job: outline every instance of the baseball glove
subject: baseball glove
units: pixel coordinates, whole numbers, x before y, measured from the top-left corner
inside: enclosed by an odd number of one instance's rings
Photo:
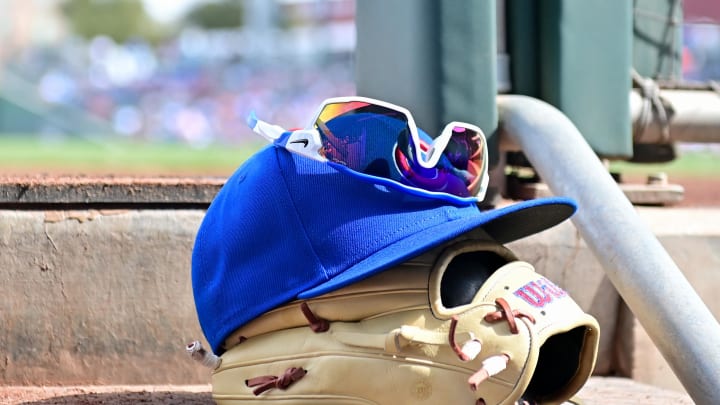
[[[473,240],[459,242],[440,250],[435,250],[350,286],[310,300],[295,301],[267,313],[236,331],[225,341],[224,352],[212,375],[213,398],[219,404],[243,404],[261,400],[267,403],[289,405],[330,404],[339,405],[400,404],[469,404],[562,403],[575,394],[591,375],[596,360],[599,332],[597,321],[581,309],[564,290],[536,272],[530,264],[518,260],[511,251],[497,243]]]

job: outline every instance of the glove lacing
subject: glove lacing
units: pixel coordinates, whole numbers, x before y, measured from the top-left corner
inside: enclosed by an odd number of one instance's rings
[[[497,298],[494,303],[501,308],[496,311],[486,314],[484,318],[486,322],[493,323],[506,320],[511,333],[518,334],[519,332],[515,318],[525,318],[534,324],[536,321],[532,315],[520,310],[512,310],[506,300],[502,298]],[[471,390],[476,391],[479,384],[488,378],[504,370],[507,366],[510,359],[509,355],[503,354],[491,356],[484,360],[481,368],[468,379]],[[461,361],[466,362],[474,359],[480,351],[479,348],[480,342],[474,338],[470,340],[476,342],[476,346],[472,349],[472,353],[468,353],[468,341],[462,348],[456,343],[455,334],[458,321],[458,317],[454,315],[451,319],[448,340],[451,348],[458,356]]]
[[[248,387],[258,387],[253,390],[253,394],[257,396],[266,391],[274,388],[283,389],[287,389],[291,385],[299,380],[307,374],[306,369],[293,367],[288,369],[281,376],[273,376],[271,375],[256,377],[246,380],[245,383]]]
[[[273,388],[285,389],[289,386],[303,377],[308,372],[301,368],[292,368],[286,370],[282,376],[260,376],[245,381],[248,387],[258,387],[252,392],[256,395]],[[495,311],[487,313],[483,318],[486,322],[491,323],[506,321],[512,334],[519,334],[516,318],[525,318],[534,324],[536,321],[532,315],[517,309],[513,310],[504,298],[496,298],[495,303],[499,308]],[[462,362],[473,361],[480,352],[481,342],[471,334],[469,340],[461,347],[456,340],[456,330],[459,318],[454,314],[451,318],[447,339],[449,346]],[[508,354],[491,355],[482,362],[482,367],[467,380],[471,390],[476,391],[480,383],[504,370],[511,359]],[[314,314],[307,303],[303,302],[300,307],[303,314],[308,321],[309,327],[316,333],[328,332],[330,325],[328,321]],[[484,400],[480,397],[475,404],[485,404]]]

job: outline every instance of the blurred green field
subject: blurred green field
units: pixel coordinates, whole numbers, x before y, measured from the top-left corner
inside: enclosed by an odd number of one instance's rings
[[[720,178],[720,152],[709,150],[710,149],[693,151],[681,150],[678,157],[672,162],[660,164],[641,164],[618,161],[610,163],[610,170],[614,172],[618,172],[624,175],[635,176],[645,175],[653,173],[664,172],[672,177],[689,178]]]
[[[151,143],[117,139],[100,142],[83,140],[45,140],[27,136],[0,136],[0,173],[102,174],[165,175],[215,175],[226,176],[230,174],[253,153],[264,146],[262,142],[233,145],[212,145],[201,148],[179,143]],[[702,149],[695,151],[681,151],[680,157],[671,163],[661,164],[635,164],[618,161],[610,163],[610,170],[629,176],[640,176],[663,171],[672,177],[709,177],[720,178],[720,152]]]
[[[26,174],[35,173],[70,174],[157,175],[215,175],[228,176],[253,153],[262,147],[263,143],[248,144],[231,146],[225,145],[212,145],[200,148],[180,143],[154,143],[115,139],[101,142],[82,140],[44,140],[34,137],[0,136],[0,173]]]

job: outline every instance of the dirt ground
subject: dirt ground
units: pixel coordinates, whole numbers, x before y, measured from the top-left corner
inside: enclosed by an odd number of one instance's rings
[[[191,404],[206,405],[213,404],[209,386],[127,386],[61,387],[6,387],[0,391],[0,404],[15,405],[93,405],[98,404],[109,405],[132,404],[187,405]],[[636,405],[640,403],[653,403],[660,404],[671,403],[677,405],[693,405],[692,400],[686,395],[677,392],[659,389],[622,378],[592,377],[578,395],[583,405]]]
[[[682,185],[684,189],[684,197],[682,201],[675,206],[684,207],[715,207],[720,206],[720,177],[714,177],[710,178],[671,178],[669,183]]]
[[[84,386],[62,387],[0,387],[0,405],[94,405],[98,404],[109,405],[132,404],[161,404],[168,405],[213,404],[209,385],[200,385],[196,386]]]

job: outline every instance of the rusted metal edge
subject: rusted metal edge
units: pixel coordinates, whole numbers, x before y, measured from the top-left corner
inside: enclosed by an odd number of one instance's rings
[[[136,205],[144,205],[156,207],[171,206],[208,205],[225,182],[226,178],[194,177],[177,178],[165,177],[25,177],[0,178],[0,206],[11,207],[58,205],[102,205],[106,204],[115,206]]]

